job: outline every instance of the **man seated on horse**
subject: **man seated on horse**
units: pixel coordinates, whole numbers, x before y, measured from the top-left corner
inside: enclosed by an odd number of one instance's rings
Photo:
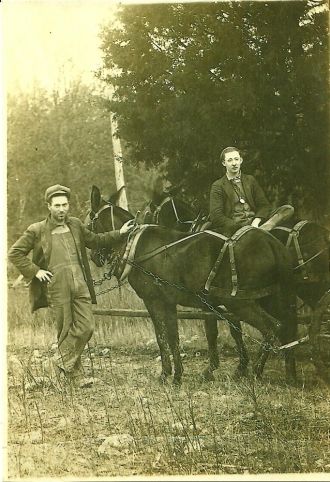
[[[211,228],[225,235],[230,236],[241,227],[251,225],[269,231],[280,222],[290,218],[293,214],[294,208],[289,205],[282,206],[273,211],[269,202],[266,197],[264,192],[255,178],[251,175],[241,173],[241,165],[243,161],[239,150],[235,147],[227,147],[221,152],[220,159],[222,165],[226,168],[226,172],[224,176],[213,183],[211,187],[210,198],[210,219],[212,224]]]

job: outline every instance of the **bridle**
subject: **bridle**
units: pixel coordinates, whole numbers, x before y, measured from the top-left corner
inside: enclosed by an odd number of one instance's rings
[[[112,230],[115,230],[114,209],[114,205],[109,202],[108,202],[102,206],[96,213],[92,210],[89,212],[91,231],[95,233],[95,223],[98,219],[101,225],[102,225],[102,223],[99,218],[100,214],[107,209],[110,209],[111,220]]]
[[[293,270],[301,270],[302,275],[304,280],[309,280],[311,276],[306,270],[306,265],[314,259],[321,255],[325,251],[328,249],[328,245],[307,259],[305,260],[302,253],[300,244],[298,239],[302,228],[310,222],[306,220],[302,220],[295,224],[292,228],[288,228],[283,226],[277,226],[272,229],[277,230],[284,231],[288,233],[288,238],[286,244],[286,248],[294,247],[298,261],[298,265],[293,268]]]
[[[115,230],[114,209],[114,205],[107,201],[96,213],[92,209],[89,213],[90,223],[89,222],[90,230],[95,234],[95,222],[98,220],[101,226],[102,232],[106,232],[99,217],[102,212],[110,208],[111,222],[112,230]],[[107,260],[111,262],[112,257],[110,252],[107,256],[105,248],[96,250],[98,258],[103,266]]]
[[[168,196],[164,198],[160,204],[156,206],[156,208],[152,213],[153,219],[152,217],[154,224],[159,224],[159,217],[161,210],[166,204],[170,202],[172,205],[173,210],[175,217],[176,223],[179,224],[190,224],[194,223],[194,220],[190,221],[190,220],[186,221],[182,221],[179,217],[176,205],[175,204],[174,199],[172,196]],[[149,206],[150,208],[150,203]]]

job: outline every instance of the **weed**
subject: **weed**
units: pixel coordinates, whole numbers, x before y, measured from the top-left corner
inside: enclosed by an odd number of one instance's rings
[[[314,368],[302,352],[298,363],[304,379],[297,388],[282,383],[282,360],[273,356],[267,365],[263,381],[257,381],[251,377],[237,381],[232,377],[237,362],[233,342],[225,325],[221,325],[221,367],[216,373],[216,379],[210,386],[202,382],[199,375],[206,356],[206,345],[202,322],[180,320],[180,336],[185,355],[185,374],[182,388],[173,388],[171,384],[159,385],[155,373],[161,369],[156,359],[158,352],[150,319],[127,319],[96,317],[95,335],[82,355],[83,366],[98,380],[91,388],[80,390],[69,384],[65,385],[43,369],[42,360],[47,359],[56,337],[56,331],[44,310],[32,316],[27,310],[28,300],[26,289],[18,288],[9,293],[8,332],[9,383],[8,396],[8,464],[10,477],[50,478],[73,477],[81,478],[147,476],[243,474],[328,472],[330,468],[329,433],[330,396],[328,387],[315,382]],[[143,308],[142,303],[131,290],[123,287],[120,295],[102,295],[99,305],[105,307]],[[40,439],[32,440],[35,431],[42,433]]]

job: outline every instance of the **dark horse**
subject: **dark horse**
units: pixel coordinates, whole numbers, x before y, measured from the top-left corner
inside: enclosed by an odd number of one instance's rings
[[[230,311],[229,325],[240,351],[240,362],[238,370],[244,373],[248,359],[239,328],[239,320],[244,320],[259,330],[264,338],[264,343],[255,340],[261,347],[255,366],[255,372],[257,376],[261,375],[266,359],[277,337],[282,344],[295,340],[296,328],[295,310],[292,310],[291,273],[286,249],[277,239],[261,230],[251,229],[239,239],[235,246],[235,264],[239,287],[237,296],[232,296],[233,283],[232,268],[227,250],[207,295],[203,293],[204,286],[224,244],[223,240],[209,232],[202,232],[189,235],[157,226],[138,228],[134,236],[139,236],[135,249],[135,256],[127,261],[132,266],[128,274],[128,281],[145,304],[153,323],[162,361],[162,380],[171,375],[172,369],[168,346],[172,352],[174,367],[174,383],[180,383],[183,369],[180,355],[177,316],[176,309],[178,305],[215,310],[214,306],[225,305]],[[91,197],[90,228],[95,232],[109,231],[134,217],[127,212],[102,200],[99,189],[93,186]],[[214,370],[219,367],[219,358],[217,348],[217,324],[206,322],[205,327],[209,350],[209,366],[203,373],[205,378],[212,379]],[[295,363],[291,352],[286,352],[285,357],[287,378],[295,378]],[[115,252],[107,252],[113,258],[117,253],[121,262],[123,252],[127,251],[125,239]],[[99,266],[103,264],[105,257],[94,251],[91,259]],[[268,312],[259,304],[259,297],[264,303]]]
[[[291,220],[273,229],[272,234],[278,238],[287,248],[290,255],[292,270],[294,274],[295,290],[300,299],[314,311],[310,323],[309,334],[313,352],[312,353],[313,360],[318,373],[324,380],[330,380],[329,373],[330,358],[329,353],[330,318],[328,313],[330,305],[330,234],[328,230],[316,223],[305,220],[301,221]]]
[[[287,248],[290,254],[292,268],[294,275],[297,295],[314,310],[320,299],[326,291],[330,289],[330,274],[329,270],[330,262],[330,234],[327,229],[313,222],[307,221],[290,220],[280,226],[274,228],[271,233],[279,239]]]
[[[322,313],[328,309],[330,295],[329,291],[330,285],[329,276],[330,251],[329,247],[330,239],[330,232],[315,222],[304,220],[291,219],[272,229],[271,234],[279,239],[288,250],[294,277],[296,294],[299,298],[313,310],[313,315],[310,325],[310,338],[315,341],[315,336],[319,335]],[[152,192],[153,198],[144,212],[144,221],[163,225],[173,229],[178,229],[182,231],[196,232],[207,228],[211,229],[206,215],[197,215],[192,206],[178,199],[177,195],[181,188],[180,184],[165,190],[162,178],[158,177],[154,183]],[[237,326],[233,334],[236,342],[241,339],[237,335]],[[329,333],[330,327],[325,327],[324,332]],[[181,219],[193,221],[179,222]],[[238,350],[242,352],[242,347],[238,345]]]

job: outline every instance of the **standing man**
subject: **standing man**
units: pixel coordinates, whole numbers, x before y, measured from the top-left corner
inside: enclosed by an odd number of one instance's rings
[[[91,303],[97,303],[87,256],[86,248],[100,248],[115,244],[121,237],[133,229],[132,220],[125,223],[120,230],[99,234],[95,234],[89,231],[78,218],[68,216],[69,208],[70,188],[57,184],[48,188],[45,193],[45,200],[48,206],[49,214],[45,220],[30,225],[21,237],[14,243],[9,252],[9,259],[30,283],[30,299],[33,311],[39,308],[49,306],[53,320],[57,326],[58,348],[53,360],[54,367],[57,375],[63,374],[78,385],[83,385],[83,372],[81,364],[81,355],[94,330],[94,323]],[[27,255],[33,250],[32,261]]]
[[[272,212],[271,207],[261,187],[253,176],[240,173],[243,160],[237,147],[227,147],[221,152],[220,159],[222,165],[226,168],[226,172],[224,176],[213,183],[210,194],[210,217],[212,224],[212,228],[225,235],[230,236],[241,227],[249,225],[267,230],[270,230],[281,221],[288,219],[293,215],[294,209],[290,204],[282,206]]]

